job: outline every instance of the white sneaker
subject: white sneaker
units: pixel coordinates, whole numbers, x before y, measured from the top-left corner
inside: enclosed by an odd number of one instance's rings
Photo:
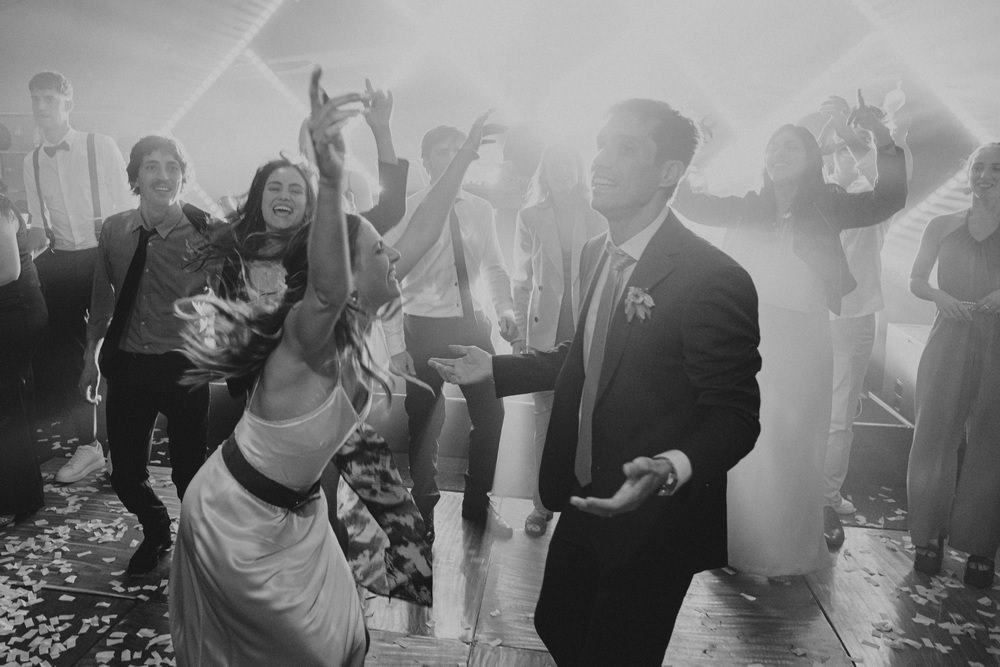
[[[70,484],[78,481],[90,474],[105,467],[105,458],[100,443],[96,441],[89,445],[79,445],[70,460],[56,473],[55,481],[62,484]]]
[[[829,504],[837,514],[844,515],[852,514],[856,512],[856,506],[849,500],[838,494],[838,500]]]

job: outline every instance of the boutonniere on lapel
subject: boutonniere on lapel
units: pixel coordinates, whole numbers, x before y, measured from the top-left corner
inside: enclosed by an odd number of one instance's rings
[[[648,292],[642,288],[630,286],[627,291],[625,299],[625,312],[628,322],[632,322],[633,318],[637,316],[640,321],[645,321],[651,314],[652,309],[656,304]]]

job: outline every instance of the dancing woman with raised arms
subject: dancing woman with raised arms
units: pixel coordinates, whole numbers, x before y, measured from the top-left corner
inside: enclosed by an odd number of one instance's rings
[[[312,76],[310,130],[320,173],[316,215],[284,255],[288,287],[278,310],[264,312],[247,304],[204,297],[177,305],[184,312],[212,310],[214,325],[200,332],[197,319],[190,326],[185,352],[198,365],[197,378],[203,381],[217,377],[256,377],[246,410],[232,436],[202,467],[186,493],[170,578],[171,632],[179,665],[363,665],[367,642],[363,616],[353,578],[328,522],[327,508],[318,484],[322,469],[364,418],[372,385],[380,380],[370,365],[363,338],[377,308],[399,295],[394,266],[399,253],[384,244],[371,223],[342,211],[343,125],[360,111],[361,95],[351,93],[328,100],[320,87],[318,68]]]

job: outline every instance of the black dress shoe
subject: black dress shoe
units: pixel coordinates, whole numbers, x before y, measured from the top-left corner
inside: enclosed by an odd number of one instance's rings
[[[168,530],[167,534],[159,533],[151,533],[146,536],[131,558],[127,568],[127,574],[131,575],[144,574],[150,572],[156,568],[160,558],[172,546],[172,539]]]
[[[970,555],[968,558],[963,578],[964,582],[968,585],[983,589],[988,588],[992,585],[994,578],[995,564],[993,560],[985,557]]]
[[[845,540],[845,533],[840,519],[833,507],[826,506],[823,510],[824,514],[824,537],[830,551],[839,549],[843,544]]]
[[[484,507],[471,507],[463,504],[462,517],[484,531],[492,535],[497,539],[510,539],[513,535],[513,528],[495,509],[488,501]]]

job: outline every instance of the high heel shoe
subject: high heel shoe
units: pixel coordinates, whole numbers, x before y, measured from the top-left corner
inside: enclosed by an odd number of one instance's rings
[[[936,543],[931,541],[928,545],[921,547],[916,547],[914,559],[914,570],[930,575],[937,575],[940,571],[943,559],[943,551],[942,540]]]
[[[994,561],[985,557],[980,556],[970,555],[967,560],[963,579],[966,584],[979,588],[987,588],[991,586],[993,582],[995,565]]]

